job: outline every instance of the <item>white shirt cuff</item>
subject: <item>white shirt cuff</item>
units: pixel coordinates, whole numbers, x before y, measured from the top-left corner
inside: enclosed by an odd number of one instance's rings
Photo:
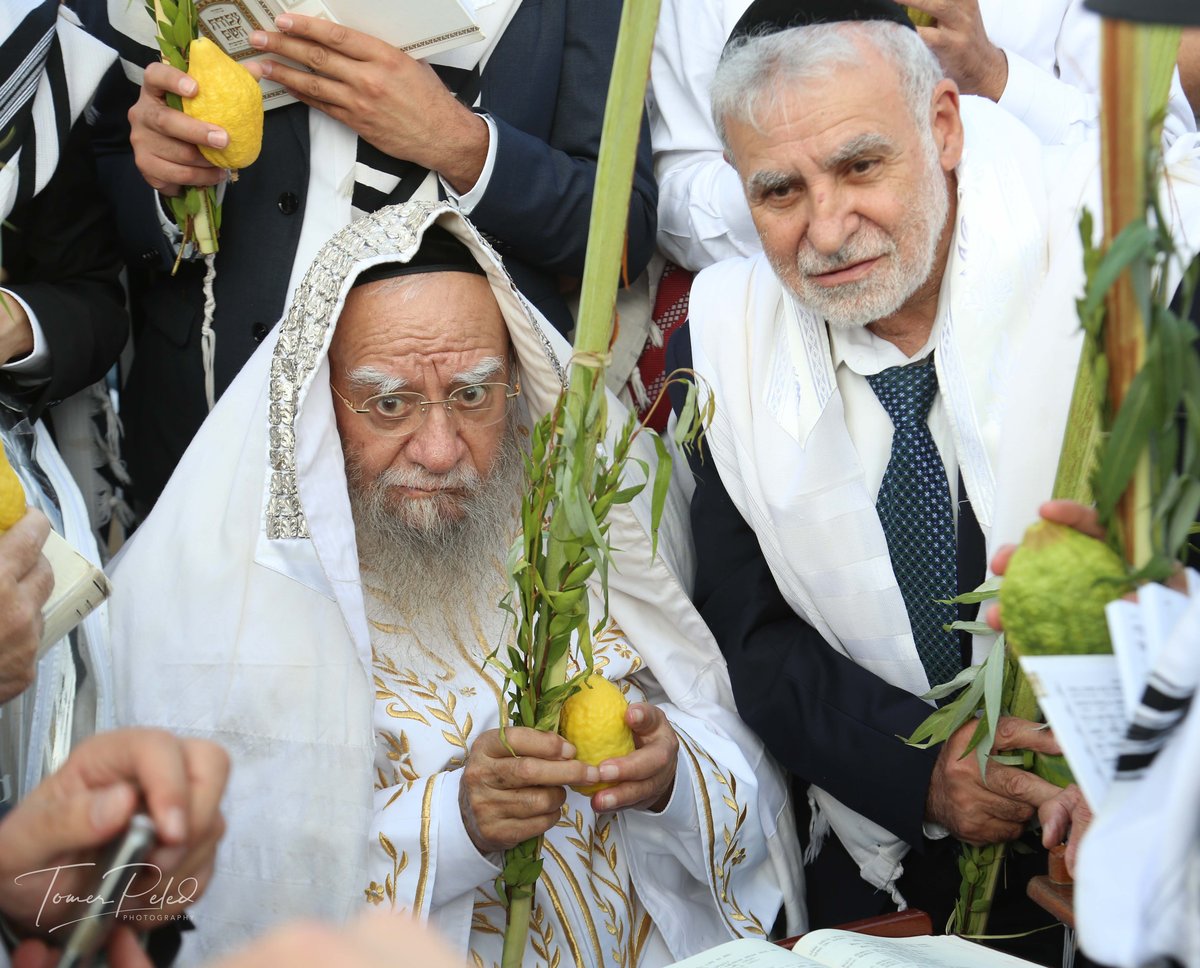
[[[487,124],[488,134],[488,150],[483,168],[474,186],[467,192],[460,195],[439,175],[439,181],[448,198],[456,202],[462,214],[469,215],[482,199],[492,176],[494,170],[497,151],[497,130],[494,122],[488,114],[479,114]]]
[[[1098,102],[1083,91],[1061,81],[1012,50],[1006,48],[1004,52],[1008,63],[1008,75],[1005,89],[998,104],[1028,126],[1044,144],[1053,145],[1075,142],[1083,138],[1087,132],[1098,125]]]
[[[671,795],[665,807],[657,813],[650,810],[638,810],[637,813],[654,818],[666,828],[673,830],[688,830],[693,827],[698,817],[694,792],[690,770],[684,765],[684,756],[678,756],[675,779]]]
[[[0,372],[35,378],[49,377],[51,362],[49,349],[46,343],[44,334],[39,324],[36,314],[27,302],[10,290],[0,288],[4,299],[12,299],[23,308],[28,318],[33,333],[33,349],[26,355],[16,360],[0,365]]]

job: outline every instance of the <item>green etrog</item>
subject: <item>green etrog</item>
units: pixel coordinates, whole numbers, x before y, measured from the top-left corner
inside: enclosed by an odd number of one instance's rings
[[[1018,654],[1080,654],[1107,653],[1112,651],[1105,614],[1105,605],[1128,590],[1127,571],[1122,559],[1106,544],[1066,526],[1040,520],[1028,528],[1005,573],[999,597],[1006,638]]]

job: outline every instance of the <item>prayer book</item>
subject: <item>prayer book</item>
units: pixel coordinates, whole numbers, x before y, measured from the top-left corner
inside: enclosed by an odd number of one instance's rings
[[[44,626],[39,649],[39,657],[54,644],[64,637],[104,600],[110,595],[111,587],[104,573],[81,554],[58,533],[51,531],[42,551],[50,563],[54,574],[54,585],[51,595],[43,607]]]
[[[327,19],[373,36],[403,50],[415,58],[425,58],[484,39],[475,17],[472,0],[196,0],[200,34],[217,43],[234,61],[247,62],[268,57],[250,46],[249,37],[254,30],[275,31],[274,19],[285,12]],[[264,107],[269,109],[295,101],[279,84],[264,79],[261,83]]]
[[[790,951],[767,941],[745,938],[729,942],[674,964],[671,968],[1033,968],[1034,963],[952,936],[892,938],[875,937],[840,929],[820,929],[804,935]]]
[[[1165,645],[1175,636],[1189,633],[1185,617],[1189,603],[1200,594],[1200,574],[1191,568],[1186,571],[1186,593],[1153,583],[1140,587],[1136,601],[1117,600],[1105,608],[1114,653],[1105,655],[1050,655],[1021,657],[1021,665],[1086,800],[1095,808],[1104,802],[1116,774],[1118,759],[1126,742],[1132,718]]]

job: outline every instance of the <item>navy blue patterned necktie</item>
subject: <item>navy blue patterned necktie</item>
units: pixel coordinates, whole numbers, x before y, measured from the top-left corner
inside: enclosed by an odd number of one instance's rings
[[[962,668],[956,634],[943,629],[957,618],[955,607],[936,602],[956,595],[957,575],[955,530],[946,472],[927,423],[928,412],[938,389],[936,371],[931,357],[922,363],[893,367],[866,378],[895,426],[891,453],[877,498],[877,510],[886,538],[893,569],[907,609],[917,649],[931,686],[951,680]]]

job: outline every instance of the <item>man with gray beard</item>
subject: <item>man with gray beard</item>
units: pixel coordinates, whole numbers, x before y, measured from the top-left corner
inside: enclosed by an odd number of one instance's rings
[[[570,349],[515,288],[494,252],[452,204],[411,203],[365,216],[330,239],[306,275],[287,316],[222,398],[114,571],[112,618],[118,714],[123,722],[166,726],[223,742],[232,761],[227,835],[182,961],[199,964],[285,918],[341,919],[363,907],[410,913],[435,925],[465,961],[500,963],[506,912],[496,885],[504,850],[534,836],[544,838],[544,868],[534,893],[525,964],[662,966],[739,935],[769,932],[782,905],[799,914],[797,847],[782,778],[736,713],[719,649],[665,562],[651,555],[649,494],[612,510],[608,620],[591,636],[595,668],[626,695],[635,750],[593,765],[580,762],[572,746],[555,733],[501,726],[503,675],[486,659],[515,645],[513,622],[499,604],[510,586],[505,561],[517,533],[529,427],[559,399]],[[660,548],[673,556],[686,534],[686,511],[673,497],[664,509]],[[655,458],[653,444],[638,437],[633,475]],[[599,587],[589,589],[593,624],[603,614]]]
[[[983,781],[976,756],[965,756],[975,721],[929,751],[902,742],[933,710],[920,696],[985,656],[992,640],[949,630],[950,623],[977,615],[942,602],[981,583],[991,551],[1017,538],[1050,492],[1078,350],[1074,297],[1083,284],[1078,214],[1085,202],[1097,212],[1098,147],[1046,148],[1019,122],[983,98],[962,98],[893,0],[755,0],[734,30],[712,84],[713,115],[729,161],[737,169],[764,255],[718,263],[696,277],[688,322],[671,343],[667,367],[691,366],[717,403],[704,461],[693,461],[692,515],[697,561],[693,598],[725,654],[741,714],[807,794],[809,913],[815,927],[878,914],[906,900],[944,921],[957,892],[956,851],[946,832],[971,843],[1010,842],[1058,791],[1029,772],[992,762]],[[1196,227],[1195,135],[1174,145],[1175,175],[1165,210]],[[1000,719],[995,748],[1057,751],[1054,738],[1027,721]]]

